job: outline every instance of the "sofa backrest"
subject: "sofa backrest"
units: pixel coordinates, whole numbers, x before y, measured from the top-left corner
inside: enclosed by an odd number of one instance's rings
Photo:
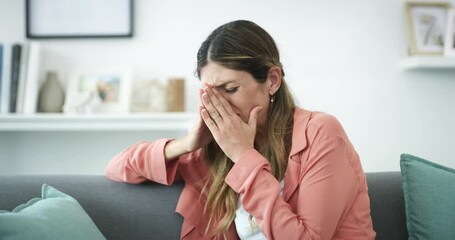
[[[406,225],[406,217],[405,212],[404,197],[400,172],[373,172],[371,173],[366,173],[368,187],[371,207],[371,212],[373,223],[373,227],[377,234],[376,240],[403,240],[408,239],[408,235]]]
[[[103,176],[66,175],[61,176],[30,176],[0,176],[0,210],[11,210],[20,204],[25,203],[32,198],[41,196],[41,184],[46,183],[74,197],[83,207],[107,239],[179,239],[182,221],[182,217],[175,212],[177,201],[184,184],[177,183],[170,187],[152,183],[147,183],[135,185],[110,181]],[[407,239],[407,235],[404,204],[404,197],[402,189],[400,172],[380,172],[376,173],[366,173],[371,204],[371,212],[374,228],[377,233],[377,239],[395,240]]]

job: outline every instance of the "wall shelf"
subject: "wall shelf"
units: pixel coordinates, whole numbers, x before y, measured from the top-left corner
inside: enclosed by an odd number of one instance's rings
[[[124,115],[75,115],[53,114],[42,114],[26,115],[14,114],[0,115],[0,131],[90,131],[141,131],[145,130],[164,131],[181,131],[188,130],[193,124],[197,117],[196,113],[167,113],[137,114],[136,113]]]
[[[427,69],[454,69],[455,71],[455,57],[433,56],[413,56],[415,57],[410,57],[402,61],[401,65],[404,70]]]

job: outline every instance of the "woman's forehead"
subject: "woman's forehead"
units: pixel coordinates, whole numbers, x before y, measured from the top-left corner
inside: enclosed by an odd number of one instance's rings
[[[230,69],[215,63],[209,63],[208,65],[201,69],[201,79],[202,83],[206,83],[215,86],[219,86],[226,85],[230,83],[236,83],[241,81],[245,81],[249,74],[247,72]]]

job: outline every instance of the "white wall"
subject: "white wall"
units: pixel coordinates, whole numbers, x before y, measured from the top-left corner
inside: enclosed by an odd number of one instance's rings
[[[400,61],[406,57],[406,27],[402,2],[395,0],[354,0],[338,1],[328,0],[312,1],[292,0],[288,1],[256,0],[252,1],[232,0],[223,3],[205,0],[180,1],[172,0],[135,0],[135,35],[132,39],[52,40],[41,40],[44,54],[44,71],[52,69],[57,70],[64,81],[74,69],[101,67],[107,65],[127,65],[132,67],[134,79],[166,78],[172,76],[186,77],[187,95],[186,107],[188,111],[195,111],[197,104],[197,90],[200,84],[194,77],[196,53],[200,44],[213,29],[226,22],[238,19],[253,20],[270,32],[279,46],[288,81],[301,106],[311,110],[324,111],[336,116],[342,123],[361,157],[365,171],[378,171],[399,170],[399,154],[404,153],[414,154],[451,167],[455,167],[455,159],[451,153],[455,147],[455,70],[420,71],[408,72],[399,69]],[[0,42],[25,41],[24,18],[24,1],[10,0],[0,0]]]

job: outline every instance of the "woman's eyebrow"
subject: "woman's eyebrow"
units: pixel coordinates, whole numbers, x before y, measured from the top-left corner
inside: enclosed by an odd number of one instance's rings
[[[235,80],[229,80],[225,82],[220,84],[212,85],[216,88],[220,88],[225,87],[227,84],[232,83],[237,81]]]

